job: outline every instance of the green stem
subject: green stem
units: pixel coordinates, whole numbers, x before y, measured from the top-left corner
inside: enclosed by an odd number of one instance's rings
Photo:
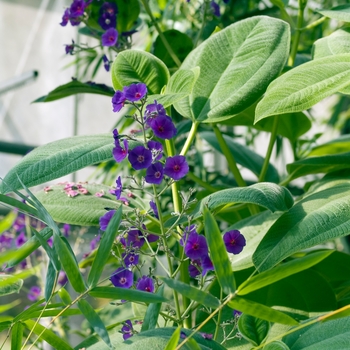
[[[272,152],[276,139],[279,120],[279,116],[274,116],[272,131],[271,131],[269,143],[266,155],[264,161],[263,165],[258,181],[260,182],[264,181],[269,165],[270,160]]]
[[[209,3],[209,2],[210,1],[206,0],[204,2],[202,18],[201,22],[201,26],[199,31],[195,40],[194,47],[195,49],[198,45],[199,41],[201,37],[205,26],[206,20],[206,15]]]
[[[303,24],[304,20],[304,12],[306,5],[306,1],[300,0],[297,2],[299,3],[299,7],[297,21],[297,26],[295,36],[292,45],[290,56],[288,61],[288,65],[292,67],[294,66],[296,56],[298,49]]]
[[[315,27],[323,23],[327,18],[328,17],[322,17],[317,20],[311,23],[303,28],[300,29],[303,31],[313,29]]]
[[[144,6],[146,11],[150,18],[158,33],[160,38],[169,54],[174,61],[177,66],[179,67],[181,66],[181,62],[175,53],[165,37],[162,31],[153,15],[148,3],[148,0],[141,0],[141,1]]]
[[[215,331],[214,336],[214,340],[217,340],[218,334],[220,327],[221,318],[222,314],[222,309],[220,309],[218,315]],[[220,302],[222,302],[223,296],[223,292],[221,288],[220,290]]]
[[[216,136],[221,149],[228,163],[230,170],[232,173],[239,187],[245,187],[246,185],[245,181],[244,181],[238,168],[234,157],[226,143],[226,142],[221,132],[218,127],[214,124],[212,124],[213,129]]]
[[[188,137],[180,153],[180,155],[186,155],[196,135],[198,129],[199,123],[197,122],[193,122],[195,123],[192,123],[191,129],[189,133]]]
[[[219,190],[219,188],[216,188],[212,186],[208,183],[204,181],[197,176],[191,172],[190,171],[187,175],[187,177],[195,182],[204,188],[212,192],[215,192]]]

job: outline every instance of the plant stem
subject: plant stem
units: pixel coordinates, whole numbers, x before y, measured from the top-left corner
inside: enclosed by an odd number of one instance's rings
[[[279,116],[274,116],[272,131],[271,131],[269,143],[266,155],[264,161],[263,165],[258,181],[260,182],[264,181],[269,165],[269,163],[274,145],[276,140],[279,120]]]
[[[212,186],[208,183],[204,181],[197,176],[191,172],[190,171],[187,175],[188,179],[189,178],[204,188],[212,192],[215,192],[219,190],[220,189]]]
[[[186,155],[196,135],[199,124],[198,122],[193,122],[187,139],[180,153],[180,155]]]
[[[322,17],[317,20],[311,23],[303,28],[300,29],[303,31],[313,29],[315,27],[323,23],[327,18],[328,17]]]
[[[292,67],[294,66],[296,56],[298,49],[303,24],[304,20],[304,12],[306,5],[306,1],[302,0],[298,0],[299,5],[297,21],[297,26],[295,36],[292,45],[290,56],[288,61],[288,65]]]
[[[143,4],[146,11],[150,18],[158,33],[160,38],[169,54],[174,61],[177,66],[179,67],[181,66],[181,62],[175,53],[165,37],[162,31],[153,15],[148,3],[148,0],[141,0],[142,4]]]
[[[214,336],[214,340],[217,340],[218,334],[220,327],[221,318],[222,314],[222,308],[219,310],[218,317],[215,330]],[[223,292],[221,288],[220,290],[220,302],[222,302],[223,296]]]
[[[246,185],[245,181],[244,181],[238,168],[234,157],[226,143],[226,142],[220,130],[219,129],[216,124],[212,124],[213,129],[216,136],[221,149],[228,163],[230,170],[232,173],[239,187],[245,187]]]

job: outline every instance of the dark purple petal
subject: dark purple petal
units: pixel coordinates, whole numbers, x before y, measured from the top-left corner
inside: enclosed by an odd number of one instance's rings
[[[220,7],[215,1],[211,1],[210,5],[211,7],[211,9],[213,13],[216,17],[220,17]]]
[[[130,320],[126,320],[124,323],[123,328],[122,326],[121,332],[123,335],[123,339],[126,340],[133,336],[133,328],[132,324]]]
[[[134,169],[137,170],[148,168],[151,165],[152,161],[152,152],[144,147],[140,145],[141,146],[136,146],[133,150],[129,151],[129,154],[128,159]]]
[[[226,247],[226,249],[229,253],[238,254],[242,251],[244,246],[246,245],[246,241],[243,235],[237,230],[233,230],[225,233],[223,237],[224,243]]]
[[[157,207],[155,202],[154,201],[150,201],[149,203],[152,210],[153,210],[154,214],[154,216],[158,219],[159,219],[159,215]]]
[[[105,70],[108,72],[109,72],[110,68],[110,62],[105,54],[104,56],[103,54],[102,58]]]
[[[15,244],[17,248],[21,247],[27,240],[24,232],[21,232],[17,238],[15,240]]]
[[[122,108],[123,107],[126,100],[126,98],[124,92],[117,90],[114,95],[112,99],[113,111],[114,112],[119,112]]]
[[[4,233],[0,235],[0,250],[5,249],[9,249],[11,247],[13,239],[12,235],[8,232],[4,232]]]
[[[126,267],[129,267],[137,265],[139,261],[139,255],[134,252],[129,252],[131,253],[124,253],[122,254],[122,258],[124,262]]]
[[[154,292],[154,282],[152,278],[147,276],[142,276],[138,281],[136,286],[136,290],[137,289],[141,291],[144,291],[152,293]]]
[[[63,235],[66,237],[68,237],[70,233],[70,230],[71,228],[69,224],[64,224],[63,227]]]
[[[128,142],[125,138],[123,141],[123,146],[125,147],[121,147],[119,143],[117,143],[116,141],[115,146],[112,151],[113,156],[115,160],[115,161],[119,163],[125,159],[128,154]]]
[[[193,260],[189,266],[188,268],[190,277],[194,278],[200,275],[200,270],[199,268],[200,264],[200,260]]]
[[[66,273],[64,271],[60,271],[59,274],[57,282],[60,286],[64,286],[68,281],[68,279]]]
[[[153,160],[159,160],[162,158],[163,152],[163,147],[161,143],[157,141],[150,140],[147,144],[148,148],[152,153]]]
[[[127,246],[131,246],[135,248],[140,248],[144,245],[145,241],[145,239],[141,231],[136,228],[131,228],[128,232],[126,243]]]
[[[126,99],[132,102],[138,101],[142,99],[147,93],[147,88],[145,84],[141,83],[136,83],[138,84],[132,84],[126,89],[125,93]]]
[[[85,9],[87,5],[84,0],[74,0],[70,7],[70,17],[73,18],[83,16]]]
[[[150,123],[156,118],[161,115],[166,116],[166,112],[163,106],[164,105],[158,104],[156,100],[154,100],[154,104],[148,104],[145,109],[145,113],[144,118],[147,124],[150,126]]]
[[[207,244],[206,239],[205,237],[196,233],[191,233],[188,237],[187,241],[184,248],[185,253],[190,259],[194,260],[203,258],[203,257],[208,255],[208,248]]]
[[[203,257],[202,256],[201,263],[202,271],[202,275],[205,276],[208,271],[214,271],[214,267],[212,262],[208,255]]]
[[[115,287],[126,288],[130,288],[133,284],[133,272],[123,267],[120,267],[114,272],[110,278],[110,279],[112,283]]]
[[[91,240],[90,245],[90,250],[92,250],[96,249],[96,248],[98,244],[101,239],[101,234],[98,234],[95,238]]]
[[[116,187],[115,191],[116,199],[118,200],[120,199],[123,187],[122,186],[121,177],[119,176],[116,181]]]
[[[113,46],[117,43],[118,37],[118,31],[114,28],[110,28],[101,36],[101,40],[102,46],[106,46],[108,47]]]
[[[38,286],[34,286],[32,287],[31,287],[27,295],[28,299],[31,301],[35,301],[39,299],[40,297],[41,292],[41,288]]]
[[[150,184],[157,184],[159,185],[162,181],[164,175],[162,174],[164,173],[163,169],[163,165],[159,162],[152,164],[147,168],[146,172],[145,181]]]
[[[100,25],[103,30],[107,30],[111,28],[115,28],[116,26],[116,15],[111,15],[107,13],[102,13],[104,14],[101,14],[98,20],[98,24]]]
[[[62,26],[66,26],[69,20],[70,16],[70,10],[68,9],[66,9],[64,13],[62,18],[62,22],[59,24]]]
[[[148,123],[151,128],[156,136],[162,139],[169,139],[173,138],[176,134],[177,130],[170,117],[169,116],[159,115],[157,118],[153,119]]]
[[[65,45],[65,50],[66,54],[68,54],[73,55],[74,51],[74,44],[75,44],[73,40],[72,39],[72,44],[68,45]]]
[[[147,237],[148,242],[151,243],[157,241],[159,238],[159,236],[154,234],[148,234]]]
[[[164,170],[164,174],[175,180],[179,180],[187,174],[189,170],[189,166],[188,165],[185,157],[181,155],[179,155],[172,157],[167,157]]]
[[[111,210],[109,211],[101,217],[99,219],[100,228],[103,232],[104,231],[107,229],[108,224],[116,211],[117,210]]]
[[[183,232],[183,235],[179,242],[180,245],[183,246],[184,246],[188,238],[188,235],[192,233],[196,233],[198,234],[196,230],[196,226],[194,223],[193,225],[187,226],[185,228]]]

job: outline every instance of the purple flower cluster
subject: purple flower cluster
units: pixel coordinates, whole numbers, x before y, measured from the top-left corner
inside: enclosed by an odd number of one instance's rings
[[[116,28],[116,18],[118,11],[117,5],[114,3],[110,3],[106,2],[101,6],[100,11],[100,15],[98,21],[98,22],[102,29],[107,30],[111,28]]]
[[[74,0],[70,7],[66,9],[64,13],[62,18],[62,22],[59,24],[62,26],[66,26],[69,21],[72,26],[76,26],[80,24],[86,8],[92,1],[93,0],[90,0],[86,2],[83,0]]]

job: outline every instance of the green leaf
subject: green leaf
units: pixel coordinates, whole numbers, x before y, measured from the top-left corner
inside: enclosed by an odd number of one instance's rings
[[[63,287],[58,290],[58,294],[61,299],[64,303],[66,305],[70,305],[72,302],[72,300],[69,294],[65,288]]]
[[[22,346],[23,328],[24,328],[21,322],[16,322],[12,329],[11,336],[11,350],[20,350]]]
[[[89,287],[93,287],[97,284],[102,273],[104,269],[110,253],[112,249],[115,239],[118,233],[118,229],[122,218],[122,206],[120,206],[111,219],[105,232],[102,236],[97,252],[90,271],[88,277],[88,283]]]
[[[350,4],[343,4],[345,5],[340,5],[327,10],[328,9],[323,9],[315,10],[324,16],[327,17],[341,21],[348,22],[350,22]]]
[[[44,340],[45,341],[49,344],[55,349],[66,350],[74,350],[68,344],[52,331],[50,329],[46,328],[40,324],[35,321],[31,320],[27,320],[23,322],[23,323],[26,327],[36,335],[40,335],[40,340]]]
[[[279,323],[289,325],[298,325],[298,322],[291,317],[284,313],[267,306],[255,302],[251,300],[245,299],[240,297],[236,297],[231,300],[228,304],[228,306],[234,309],[255,317],[271,322]]]
[[[11,294],[15,293],[19,293],[23,285],[23,280],[15,276],[4,274],[0,274],[0,296],[8,295]]]
[[[350,73],[350,54],[340,54],[311,61],[296,67],[287,72],[276,79],[270,84],[263,99],[258,104],[256,110],[255,123],[270,116],[303,111],[311,107],[325,98],[334,94],[349,85]]]
[[[191,51],[193,47],[192,39],[187,35],[175,29],[171,29],[169,30],[163,31],[163,35],[168,42],[171,43],[171,47],[174,52],[180,61],[182,62]],[[158,35],[153,45],[153,54],[164,62],[168,68],[173,68],[177,66],[171,57],[169,53],[159,35]]]
[[[226,249],[225,248],[222,236],[216,221],[214,217],[211,213],[205,204],[203,207],[203,214],[205,235],[208,243],[210,253],[210,257],[213,263],[217,278],[222,289],[226,294],[235,293],[235,281],[233,273]]]
[[[1,184],[0,191],[4,193],[22,188],[18,176],[27,187],[40,184],[66,175],[93,164],[112,159],[113,140],[110,134],[104,134],[102,135],[76,136],[56,141],[36,148],[28,154],[14,167],[8,173]]]
[[[268,344],[264,346],[263,350],[290,350],[290,349],[286,344],[281,341],[273,341],[273,342]]]
[[[308,155],[308,157],[319,156],[334,154],[345,153],[350,149],[350,135],[342,135],[330,141],[320,145],[316,146],[312,149]]]
[[[189,69],[200,66],[200,75],[190,96],[174,106],[184,117],[199,121],[211,123],[226,120],[241,112],[255,102],[265,91],[269,83],[278,76],[284,66],[289,54],[289,25],[285,22],[271,17],[255,16],[233,24],[213,35],[190,53],[180,68]]]
[[[17,299],[19,300],[15,300],[10,303],[6,303],[5,305],[0,305],[0,314],[5,312],[5,311],[9,310],[13,308],[21,303],[21,300]]]
[[[14,266],[21,262],[33,252],[40,247],[40,243],[37,238],[36,236],[32,236],[29,240],[24,243],[20,248],[19,247],[15,253],[14,251],[14,257],[11,256],[10,260],[8,260],[7,267],[9,268]],[[46,241],[51,237],[53,233],[52,229],[51,229],[47,227],[42,230],[39,233],[43,238]]]
[[[38,216],[38,211],[34,208],[18,200],[7,196],[2,194],[0,194],[0,202],[11,206],[18,209],[20,211],[36,217]],[[0,186],[1,189],[1,185],[5,185],[3,182]]]
[[[299,251],[328,241],[335,238],[347,235],[350,231],[350,223],[349,219],[350,211],[350,185],[346,183],[325,189],[309,195],[300,201],[288,212],[283,214],[271,227],[260,243],[253,256],[253,262],[259,271],[263,271],[268,270],[287,257]]]
[[[188,298],[197,302],[207,307],[215,309],[220,306],[220,301],[215,297],[209,293],[208,293],[177,280],[164,277],[159,277],[167,286]]]
[[[226,135],[223,135],[226,143],[234,157],[237,163],[250,170],[258,177],[259,177],[264,162],[264,158],[248,148],[241,144],[237,143],[230,137]],[[212,132],[200,132],[199,136],[206,141],[215,149],[222,154],[222,150],[214,133]],[[269,164],[266,176],[266,181],[277,183],[279,182],[279,176],[277,171],[275,167],[271,164]]]
[[[89,83],[85,83],[75,80],[60,86],[51,91],[46,95],[39,98],[32,102],[49,102],[53,101],[81,93],[86,93],[103,95],[111,97],[114,95],[114,89],[104,84]]]
[[[113,63],[111,68],[113,85],[116,90],[122,90],[124,86],[127,86],[133,83],[143,83],[147,85],[149,95],[150,94],[158,94],[167,83],[170,77],[168,69],[163,62],[153,55],[145,51],[131,50],[127,50],[119,53]]]
[[[283,340],[291,350],[315,350],[346,349],[348,348],[348,342],[350,335],[350,317],[344,318],[317,324],[308,327],[294,332],[291,334],[284,337]]]
[[[67,277],[73,288],[76,292],[81,293],[85,293],[86,289],[85,283],[79,269],[75,256],[70,247],[68,242],[66,241],[64,237],[61,237],[55,234],[54,237],[54,246],[58,254],[61,263],[66,273]]]
[[[178,327],[170,338],[164,349],[165,350],[175,350],[175,349],[177,346],[180,338],[181,328],[182,327]]]
[[[0,224],[0,234],[6,231],[10,228],[11,228],[17,216],[17,213],[13,211],[10,211],[6,216],[1,219]],[[1,202],[1,197],[0,200]]]
[[[151,303],[147,308],[143,321],[141,329],[141,332],[146,331],[151,329],[155,329],[158,321],[158,319],[162,304],[160,303]],[[157,289],[156,295],[163,296],[164,288],[164,284]]]
[[[239,203],[250,203],[259,205],[268,209],[272,212],[287,211],[293,206],[293,197],[287,189],[276,184],[270,183],[258,183],[250,186],[233,188],[218,191],[202,199],[200,203],[198,204],[195,213],[197,218],[199,215],[198,211],[203,209],[203,206],[207,204],[210,211],[221,209],[222,207]]]
[[[54,265],[53,265],[52,261],[49,261],[46,277],[45,290],[45,299],[48,303],[53,293],[56,286],[59,273],[59,271],[55,269]]]
[[[77,225],[90,226],[99,226],[99,218],[107,212],[105,208],[116,209],[121,206],[121,202],[116,201],[115,196],[109,193],[112,187],[98,184],[82,184],[83,187],[88,190],[88,194],[79,194],[74,197],[69,197],[63,189],[65,184],[50,186],[50,191],[46,192],[43,190],[35,194],[37,197],[51,215],[55,221]],[[133,210],[125,206],[123,207],[126,212]],[[102,197],[95,196],[96,193],[103,193],[104,193]],[[131,198],[131,204],[133,204],[133,200]]]
[[[79,308],[94,330],[101,338],[110,348],[113,348],[107,331],[104,324],[101,319],[92,307],[86,300],[82,299],[81,298],[78,302],[78,306]]]
[[[117,18],[117,29],[119,33],[130,31],[139,17],[140,11],[140,5],[138,0],[116,0],[117,5],[118,9]]]
[[[241,284],[236,292],[237,295],[244,295],[261,288],[292,275],[309,268],[317,264],[321,261],[328,257],[328,256],[334,252],[331,250],[322,251],[308,254],[301,258],[298,258],[288,262],[282,264],[270,270],[266,271],[254,276],[245,282]]]
[[[134,302],[156,303],[160,303],[168,301],[167,299],[162,296],[155,294],[147,292],[137,290],[129,289],[114,287],[94,287],[89,293],[92,297],[112,299],[115,300],[126,300]]]
[[[260,345],[266,338],[269,332],[270,328],[270,323],[266,321],[244,313],[239,317],[238,325],[238,329],[242,336],[249,341],[255,346]]]

